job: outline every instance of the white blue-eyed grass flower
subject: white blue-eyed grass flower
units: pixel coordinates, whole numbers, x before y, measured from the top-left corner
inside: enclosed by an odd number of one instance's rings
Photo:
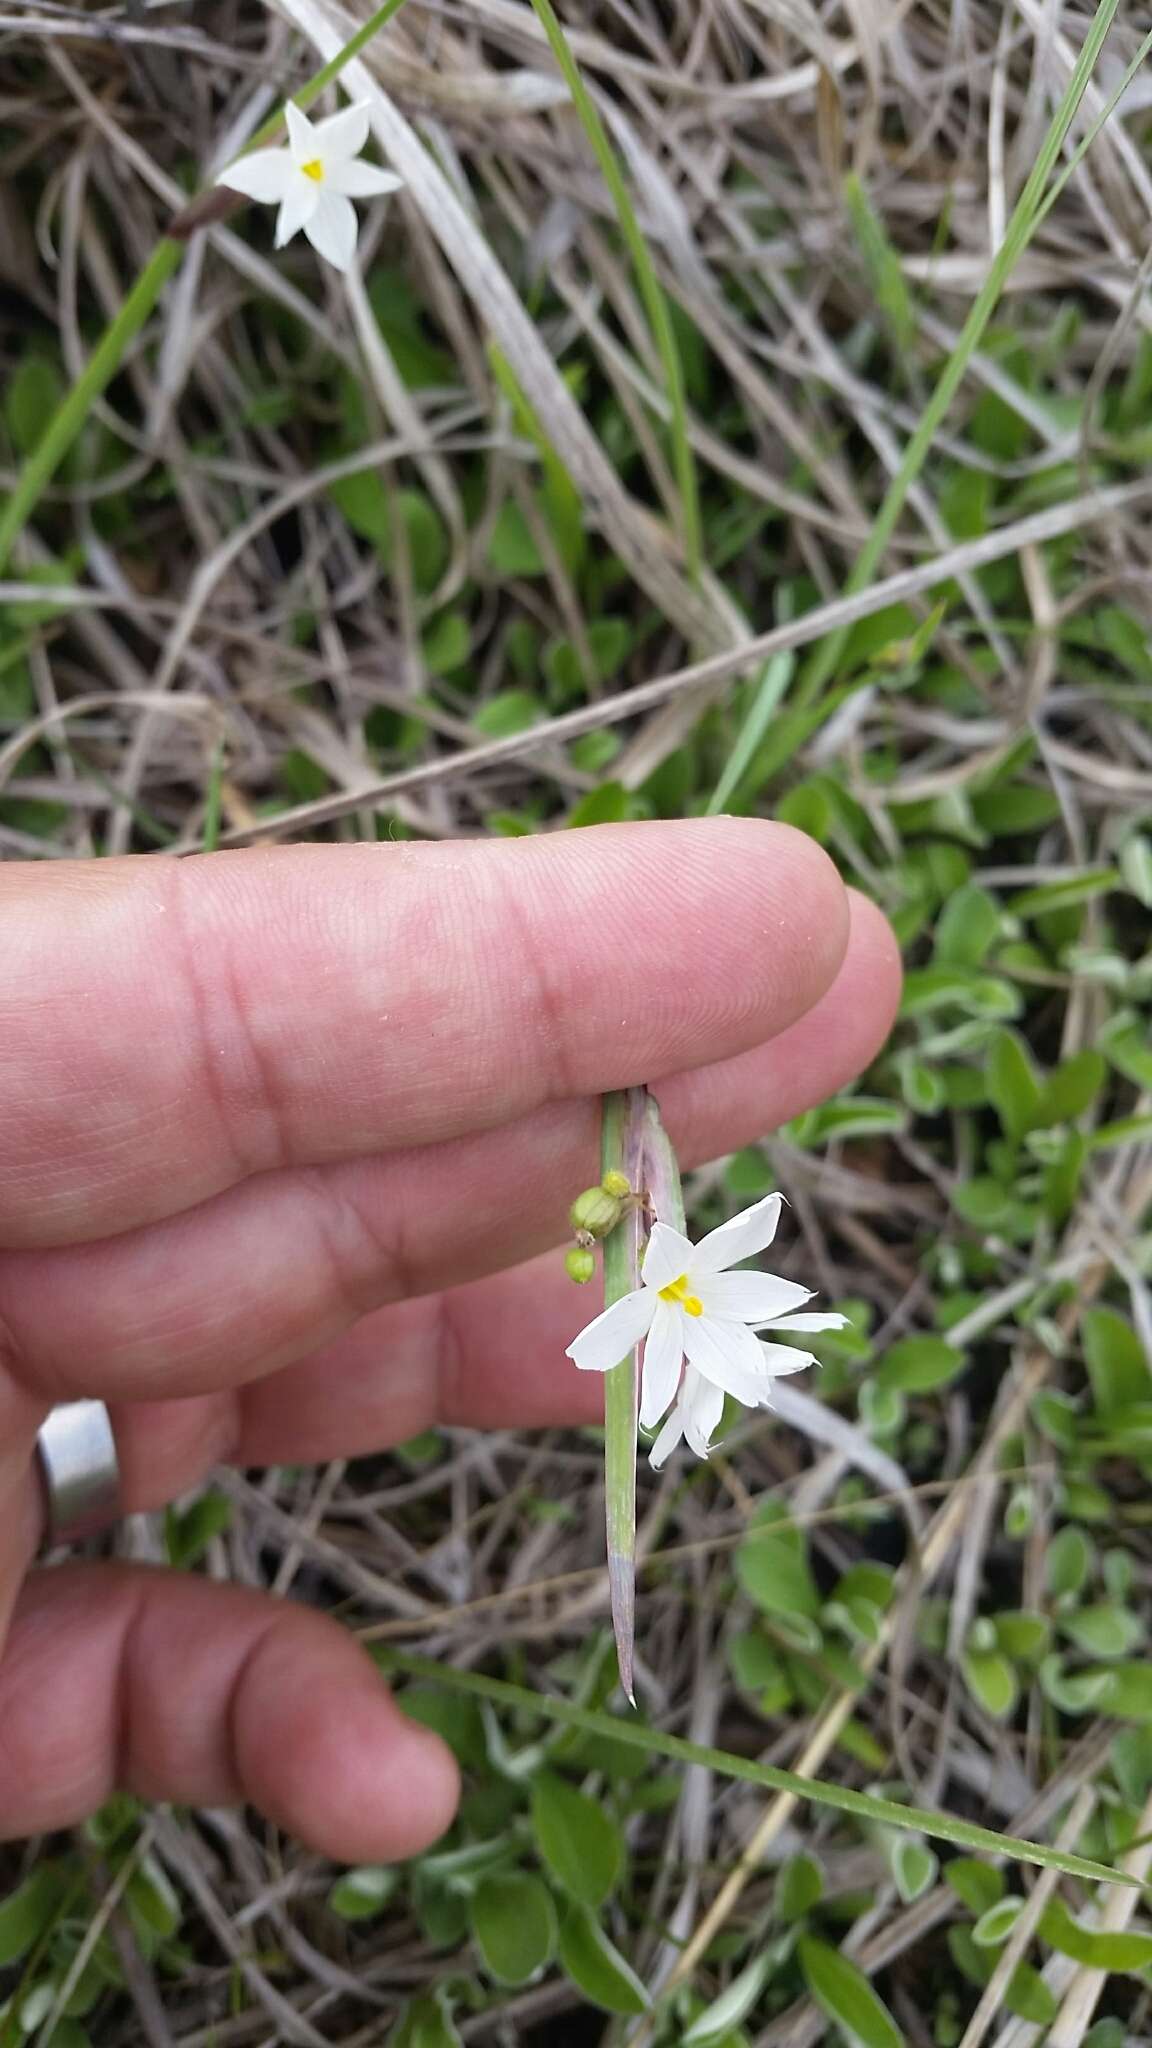
[[[403,182],[398,176],[359,159],[369,135],[370,115],[367,104],[352,105],[315,124],[291,100],[284,108],[290,147],[257,150],[237,160],[217,178],[216,183],[259,202],[279,204],[274,245],[280,249],[301,229],[318,254],[344,273],[350,269],[355,253],[358,225],[352,199],[376,197],[397,189]]]
[[[682,1233],[659,1221],[654,1224],[641,1267],[642,1286],[609,1306],[567,1348],[578,1368],[606,1372],[644,1340],[640,1422],[648,1430],[665,1418],[649,1457],[658,1469],[683,1437],[698,1457],[706,1457],[728,1393],[748,1407],[770,1407],[772,1379],[814,1365],[813,1355],[791,1345],[764,1341],[756,1331],[789,1335],[842,1328],[847,1320],[840,1314],[803,1312],[813,1291],[778,1276],[732,1268],[766,1249],[775,1235],[783,1198],[773,1194],[721,1226],[694,1246]]]

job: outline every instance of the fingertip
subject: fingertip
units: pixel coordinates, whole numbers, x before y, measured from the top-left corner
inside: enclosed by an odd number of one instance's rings
[[[868,1016],[876,1041],[873,1052],[878,1051],[889,1034],[899,1009],[903,979],[903,961],[895,933],[887,917],[875,902],[851,886],[845,891],[850,928],[849,955],[861,988],[868,992]]]
[[[247,1795],[267,1815],[319,1853],[346,1863],[401,1861],[425,1849],[450,1827],[459,1799],[459,1771],[452,1753],[437,1735],[403,1715],[365,1651],[349,1637],[334,1642],[328,1628],[314,1655],[301,1657],[302,1642],[272,1640],[236,1704],[237,1759]]]

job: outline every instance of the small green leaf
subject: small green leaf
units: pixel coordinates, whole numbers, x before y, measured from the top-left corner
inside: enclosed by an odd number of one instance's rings
[[[532,1822],[538,1848],[548,1868],[572,1898],[587,1906],[598,1906],[610,1895],[620,1876],[624,1852],[623,1838],[617,1823],[603,1807],[552,1773],[540,1772],[532,1786]]]
[[[470,654],[471,636],[468,621],[464,614],[458,611],[443,612],[432,621],[423,635],[421,650],[424,667],[431,676],[444,676],[463,666]]]
[[[545,565],[539,549],[519,505],[514,500],[507,500],[500,508],[489,537],[487,555],[489,565],[502,577],[531,576],[544,574]]]
[[[24,356],[8,381],[4,404],[4,415],[14,447],[20,455],[29,455],[39,443],[65,393],[65,384],[55,360],[33,353]]]
[[[183,1915],[179,1896],[163,1867],[153,1856],[146,1856],[129,1879],[126,1897],[134,1921],[165,1940],[171,1939],[180,1927]]]
[[[774,1961],[770,1954],[753,1959],[732,1981],[696,2018],[682,2037],[682,2048],[725,2048],[731,2036],[753,2010],[771,1973]]]
[[[1086,1582],[1092,1566],[1094,1553],[1091,1541],[1081,1530],[1073,1525],[1067,1525],[1059,1531],[1048,1546],[1046,1561],[1046,1573],[1049,1589],[1055,1597],[1078,1594]]]
[[[569,1977],[593,2004],[612,2013],[637,2016],[648,2010],[650,2002],[644,1986],[627,1961],[609,1939],[590,1910],[571,1906],[562,1916],[560,1934],[560,1960]]]
[[[1007,1611],[992,1617],[997,1647],[1016,1663],[1032,1663],[1037,1661],[1048,1651],[1051,1633],[1050,1625],[1046,1616],[1022,1611]]]
[[[399,1884],[399,1872],[391,1866],[372,1865],[353,1868],[344,1873],[329,1890],[327,1902],[331,1910],[347,1922],[372,1918],[380,1913],[395,1893]]]
[[[901,1339],[887,1351],[878,1369],[877,1380],[881,1386],[916,1393],[929,1392],[949,1383],[963,1371],[966,1363],[964,1354],[939,1337],[925,1334]]]
[[[1107,1068],[1103,1055],[1094,1049],[1085,1049],[1060,1064],[1043,1085],[1035,1119],[1036,1126],[1041,1128],[1072,1121],[1080,1116],[1092,1105],[1106,1078]]]
[[[1017,1703],[1019,1688],[1014,1668],[1007,1658],[996,1651],[967,1651],[962,1660],[963,1675],[971,1693],[984,1710],[998,1719],[1005,1719],[1011,1715]]]
[[[1019,1896],[1011,1895],[1002,1899],[982,1913],[971,1931],[973,1942],[980,1948],[994,1948],[1002,1946],[1008,1939],[1027,1902]]]
[[[476,731],[489,738],[505,738],[528,729],[544,715],[544,708],[539,699],[526,690],[510,689],[495,694],[473,712],[471,722]]]
[[[1123,1658],[1131,1653],[1142,1638],[1144,1631],[1139,1617],[1128,1608],[1111,1603],[1098,1603],[1083,1607],[1062,1617],[1060,1625],[1063,1632],[1085,1655],[1101,1659]]]
[[[1146,834],[1136,833],[1126,840],[1119,854],[1119,867],[1126,889],[1147,908],[1152,908],[1152,840]]]
[[[745,1592],[763,1612],[779,1617],[799,1616],[814,1621],[820,1612],[820,1595],[809,1568],[802,1535],[780,1517],[779,1508],[770,1509],[773,1519],[767,1526],[753,1524],[735,1556],[736,1575]]]
[[[800,1937],[798,1954],[809,1993],[824,2012],[835,2022],[852,2048],[905,2048],[904,2037],[858,1967],[840,1951],[812,1937]]]
[[[893,1836],[890,1849],[890,1862],[893,1878],[902,1901],[907,1905],[924,1895],[934,1884],[939,1867],[937,1855],[924,1843],[911,1835]]]
[[[65,1898],[66,1886],[58,1865],[47,1863],[39,1866],[0,1906],[0,1967],[7,1967],[19,1961],[50,1929]]]
[[[1035,1126],[1042,1101],[1041,1087],[1026,1047],[1017,1034],[1006,1029],[997,1033],[989,1050],[986,1071],[989,1094],[1007,1137],[1017,1141]]]
[[[622,822],[628,817],[631,803],[630,794],[623,784],[615,781],[607,781],[598,788],[587,792],[578,800],[569,814],[566,823],[570,829],[596,824]]]
[[[387,2048],[462,2048],[461,2038],[449,2015],[442,1994],[434,1992],[418,1997],[408,2006],[394,2030],[389,2034]]]
[[[1139,1932],[1111,1932],[1088,1929],[1075,1920],[1059,1897],[1052,1897],[1039,1921],[1039,1934],[1049,1946],[1090,1968],[1123,1973],[1141,1972],[1152,1965],[1152,1934]]]
[[[1000,1902],[1006,1892],[1004,1875],[994,1866],[973,1857],[959,1857],[951,1860],[944,1866],[943,1877],[962,1902],[978,1917]]]
[[[491,1875],[478,1885],[471,1902],[473,1934],[488,1972],[499,1984],[520,1985],[531,1982],[553,1958],[558,1940],[558,1922],[552,1896],[541,1879],[525,1872]]]
[[[944,904],[937,923],[934,947],[935,959],[942,964],[976,969],[984,964],[1001,925],[1000,908],[994,897],[980,885],[969,882]]]
[[[781,1865],[777,1878],[775,1892],[775,1908],[777,1916],[788,1925],[800,1920],[818,1904],[824,1893],[824,1877],[819,1863],[807,1853],[801,1852],[790,1858]]]
[[[1015,1967],[1004,1994],[1004,2003],[1007,2010],[1036,2026],[1047,2027],[1056,2016],[1058,2008],[1056,1997],[1039,1973],[1025,1961],[1021,1960]]]
[[[1111,1308],[1093,1306],[1084,1313],[1081,1326],[1083,1348],[1097,1412],[1108,1417],[1117,1410],[1152,1399],[1152,1376],[1143,1346],[1131,1324]]]

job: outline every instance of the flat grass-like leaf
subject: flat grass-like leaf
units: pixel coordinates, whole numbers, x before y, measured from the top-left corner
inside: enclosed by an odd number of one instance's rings
[[[1139,1882],[1127,1873],[1097,1861],[971,1823],[954,1816],[910,1806],[795,1773],[720,1749],[697,1743],[638,1722],[525,1688],[483,1673],[443,1666],[409,1652],[389,1649],[379,1654],[382,1665],[452,1689],[492,1700],[515,1712],[533,1712],[561,1724],[691,1766],[695,1765],[872,1822],[907,1829],[970,1849],[1055,1869],[1094,1881],[1133,1886]],[[1152,1704],[1152,1670],[1146,1670]]]

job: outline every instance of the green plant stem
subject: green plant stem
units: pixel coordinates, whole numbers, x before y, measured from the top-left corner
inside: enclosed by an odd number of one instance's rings
[[[839,1811],[870,1823],[914,1831],[965,1848],[1057,1870],[1095,1882],[1139,1886],[1139,1879],[1102,1863],[989,1829],[950,1815],[886,1800],[678,1737],[633,1720],[627,1720],[482,1674],[444,1666],[414,1654],[389,1650],[375,1653],[383,1668],[491,1701],[518,1713],[531,1712],[605,1741],[621,1743],[687,1766],[695,1766]]]
[[[668,302],[658,278],[615,151],[567,41],[566,34],[550,0],[530,0],[561,71],[611,197],[665,377],[686,564],[693,579],[699,576],[702,563],[702,535],[696,467],[687,426],[687,404],[683,369]]]
[[[178,267],[184,252],[181,243],[167,238],[161,240],[93,351],[81,373],[56,410],[42,438],[19,471],[12,493],[0,511],[0,572],[6,567],[13,545],[47,485],[85,423],[91,409],[118,370],[131,343],[152,312],[167,281]]]
[[[634,1702],[635,1549],[638,1370],[636,1351],[605,1374],[605,1499],[608,1567],[611,1607],[621,1683],[628,1698]],[[645,1127],[646,1089],[636,1088],[604,1095],[602,1112],[601,1173],[622,1172],[632,1189],[641,1191]],[[603,1242],[604,1301],[607,1308],[638,1286],[642,1220],[639,1204],[634,1204]]]
[[[1120,1],[1102,0],[1064,93],[984,281],[881,504],[868,539],[847,579],[845,594],[852,594],[869,585],[893,534],[906,501],[996,307],[1011,272],[1035,230],[1043,208],[1044,189],[1078,107]],[[847,629],[842,629],[822,641],[798,681],[793,702],[806,705],[818,696],[837,666],[847,640]]]
[[[183,242],[167,235],[160,241],[117,312],[98,341],[81,374],[62,399],[41,440],[20,469],[11,495],[0,509],[0,574],[5,569],[14,545],[55,472],[85,424],[92,407],[119,370],[129,348],[155,308],[163,288],[178,267],[184,252]],[[404,0],[385,0],[335,57],[310,78],[295,96],[298,105],[307,107],[404,4]],[[254,135],[250,147],[257,147],[274,138],[284,123],[279,111]]]

